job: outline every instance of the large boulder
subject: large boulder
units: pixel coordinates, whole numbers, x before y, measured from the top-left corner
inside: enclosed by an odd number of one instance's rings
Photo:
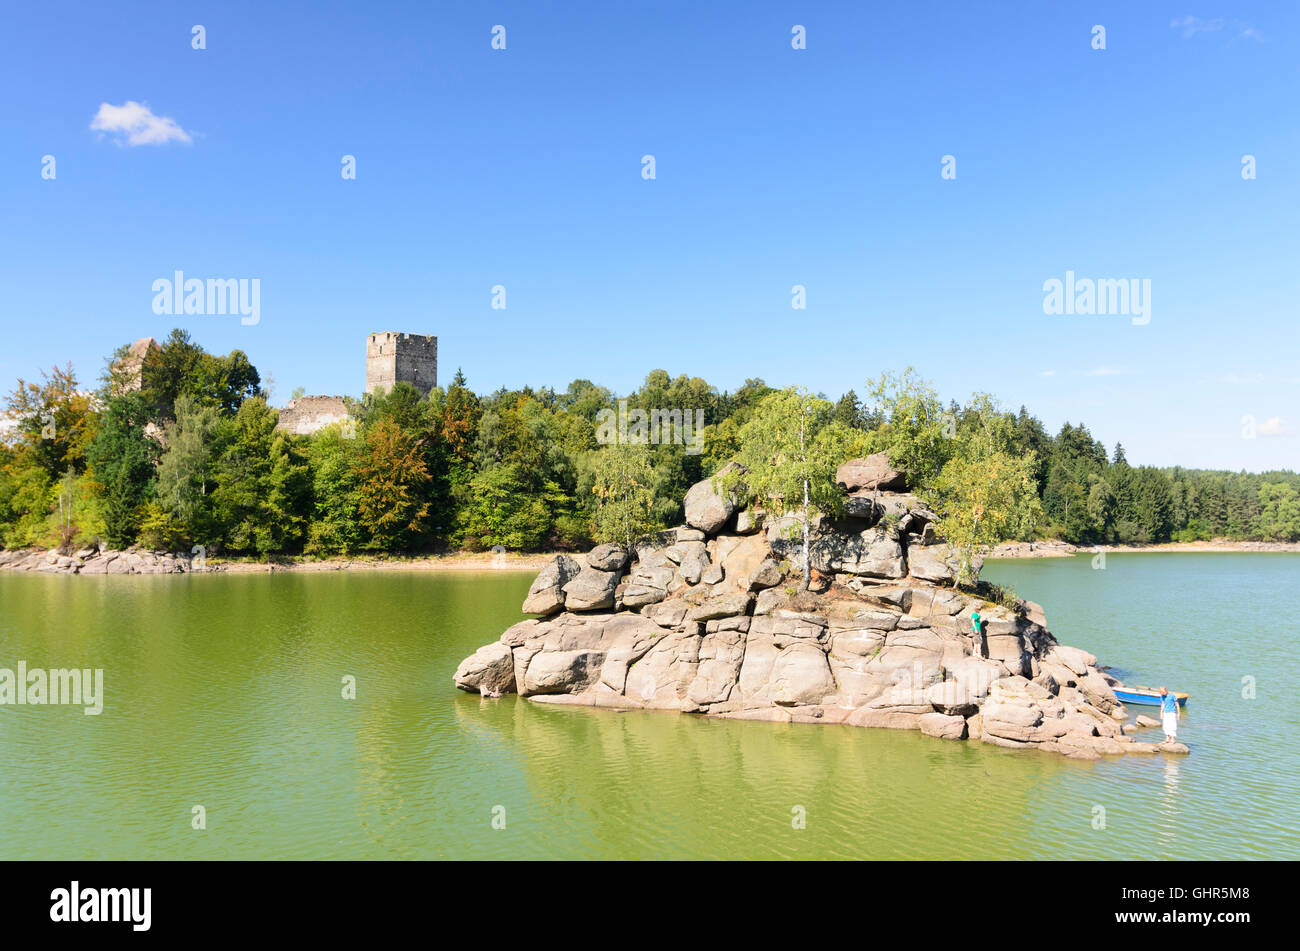
[[[682,579],[689,585],[695,585],[700,583],[704,575],[714,566],[703,543],[691,543],[692,547],[683,553],[678,564]]]
[[[764,532],[770,545],[776,550],[783,550],[782,546],[791,551],[802,544],[802,520],[798,514],[788,513],[787,514],[768,516],[764,518]],[[824,519],[820,516],[814,514],[809,521],[810,537],[816,535]]]
[[[587,564],[591,567],[601,570],[614,572],[619,571],[627,564],[629,557],[628,551],[620,545],[605,543],[598,546],[591,551],[587,558]]]
[[[712,483],[714,479],[735,471],[745,472],[745,467],[733,462],[726,465],[711,478],[695,483],[686,493],[684,505],[686,525],[712,535],[722,529],[737,510],[737,504],[734,496],[717,491]]]
[[[828,607],[827,614],[831,631],[847,631],[852,632],[862,630],[885,632],[892,630],[897,626],[901,613],[895,610],[886,610],[882,605],[856,600],[833,601]]]
[[[752,604],[753,596],[746,592],[736,592],[714,596],[706,600],[688,612],[686,619],[693,622],[705,621],[732,616],[747,614]]]
[[[710,628],[715,624],[721,625],[704,636],[700,643],[696,675],[688,690],[687,700],[700,706],[720,703],[728,700],[738,677],[745,650],[745,632],[741,627],[742,621],[747,627],[748,617],[710,622]]]
[[[578,692],[592,685],[598,678],[606,658],[605,652],[587,650],[544,650],[532,655],[519,685],[519,693],[526,695]]]
[[[614,606],[615,592],[620,577],[618,573],[593,568],[589,566],[580,570],[579,574],[563,586],[566,609],[572,611],[590,611],[610,608]]]
[[[684,624],[687,613],[693,607],[682,598],[673,598],[661,602],[653,603],[644,608],[642,614],[656,624],[665,628],[674,628]]]
[[[549,561],[534,581],[522,606],[522,612],[531,614],[548,615],[563,609],[565,605],[563,587],[580,573],[581,567],[576,560],[567,555],[557,555]]]
[[[501,642],[494,642],[481,648],[460,664],[454,675],[454,682],[460,689],[479,692],[484,697],[498,697],[505,693],[515,692],[514,668],[511,648]]]
[[[871,490],[904,491],[906,487],[906,474],[892,467],[889,462],[887,453],[882,452],[865,457],[853,459],[840,465],[836,471],[836,482],[848,491]]]
[[[875,493],[870,491],[860,491],[849,494],[844,500],[845,513],[851,517],[861,519],[870,524],[876,523],[884,513],[884,509],[875,498]]]
[[[924,692],[925,701],[931,703],[939,713],[956,717],[964,722],[964,718],[978,712],[979,707],[977,698],[973,697],[967,686],[955,680],[946,680],[931,685]]]
[[[990,736],[1020,743],[1041,742],[1049,738],[1039,727],[1043,720],[1042,710],[1031,701],[1018,701],[1007,698],[994,699],[990,697],[981,708],[981,723],[983,739],[991,743]]]
[[[108,562],[102,557],[97,556],[89,558],[85,561],[79,573],[84,574],[106,574]]]
[[[967,733],[967,722],[963,716],[946,715],[939,712],[921,714],[917,721],[920,730],[927,735],[945,739],[959,740],[965,738]]]
[[[774,587],[781,583],[783,576],[779,564],[771,559],[765,559],[748,577],[748,586],[750,590],[755,591]]]
[[[820,703],[829,694],[834,692],[835,684],[824,652],[814,644],[804,641],[798,641],[785,648],[775,657],[770,676],[773,691],[771,697],[775,704],[785,706]]]
[[[832,531],[819,531],[816,541],[809,546],[813,567],[823,571],[878,578],[900,578],[906,574],[906,563],[902,546],[896,534],[881,524],[860,532],[847,535]]]
[[[932,522],[937,517],[926,508],[924,503],[917,497],[910,493],[887,492],[874,494],[874,497],[882,510],[882,515],[902,521],[910,513],[919,513]]]
[[[764,535],[754,534],[746,536],[727,535],[719,536],[712,544],[716,563],[721,566],[726,587],[749,589],[753,577],[763,564],[771,558],[772,551]]]
[[[1106,680],[1097,671],[1091,671],[1085,676],[1078,679],[1078,688],[1089,703],[1104,713],[1119,712],[1122,708],[1120,702]]]
[[[702,638],[689,633],[673,633],[659,638],[645,655],[627,670],[625,695],[635,702],[652,709],[691,709],[699,706],[688,699],[687,694],[699,670]]]
[[[831,633],[828,658],[838,688],[836,698],[843,705],[856,708],[876,699],[890,691],[895,684],[896,668],[882,666],[876,659],[884,643],[884,633],[872,630],[856,630]]]
[[[929,684],[942,679],[942,663],[943,639],[931,628],[919,628],[911,630],[896,630],[886,634],[884,646],[874,660],[876,664],[885,668],[897,668],[901,670],[899,683],[912,690],[919,691]],[[917,697],[916,702],[921,702],[921,698]]]
[[[664,600],[675,587],[677,575],[677,566],[662,553],[650,553],[635,564],[626,579],[626,586],[623,593],[623,604],[630,609],[654,604]]]
[[[1055,645],[1047,652],[1046,659],[1049,663],[1059,664],[1064,667],[1077,677],[1086,677],[1097,662],[1097,657],[1081,649],[1064,645]]]
[[[947,673],[953,681],[959,685],[962,699],[976,703],[987,695],[993,683],[1006,675],[1006,669],[1002,664],[974,657],[962,657],[961,659],[945,665]]]
[[[946,544],[914,545],[909,547],[907,556],[909,572],[913,578],[941,585],[952,585],[956,580],[960,570],[960,557],[956,550]],[[971,569],[974,576],[966,581],[976,580],[982,567],[982,558],[977,555],[973,557]]]

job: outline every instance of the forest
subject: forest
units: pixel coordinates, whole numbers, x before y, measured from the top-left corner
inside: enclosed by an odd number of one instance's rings
[[[766,459],[814,485],[815,511],[834,513],[834,466],[855,455],[884,450],[911,475],[914,490],[945,518],[945,533],[977,548],[1004,539],[1060,538],[1082,544],[1214,539],[1300,541],[1300,476],[1290,470],[1257,474],[1129,465],[1120,444],[1109,450],[1082,424],[1065,424],[1053,435],[1024,408],[1009,412],[984,393],[946,403],[912,370],[882,376],[834,399],[799,388],[775,389],[754,378],[728,393],[702,379],[653,369],[634,392],[620,395],[589,379],[574,380],[564,391],[527,387],[477,394],[462,372],[424,398],[407,384],[349,403],[354,421],[304,436],[280,432],[261,376],[243,352],[211,354],[177,329],[162,345],[133,364],[126,346],[111,355],[96,386],[85,388],[70,365],[19,382],[8,396],[0,436],[0,545],[11,548],[140,547],[253,557],[506,550],[574,550],[681,522],[686,488],[736,458]],[[615,409],[671,410],[705,421],[693,444],[638,441],[636,431],[610,437],[605,421]],[[780,507],[780,490],[767,501]]]

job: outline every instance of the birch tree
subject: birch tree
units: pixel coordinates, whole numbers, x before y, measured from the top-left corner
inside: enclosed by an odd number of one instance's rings
[[[758,504],[774,517],[793,516],[795,534],[801,538],[801,558],[804,589],[808,588],[812,577],[809,554],[812,520],[819,515],[840,515],[843,510],[843,494],[835,482],[836,467],[845,460],[852,436],[846,427],[833,421],[833,404],[798,387],[792,387],[764,396],[738,434],[739,449],[735,458],[747,471],[734,468],[717,476],[716,488],[746,502]]]
[[[630,552],[634,540],[653,530],[654,478],[649,445],[617,443],[606,445],[596,452],[593,489],[596,504],[595,523],[597,541],[620,543]]]
[[[986,395],[976,394],[970,405],[971,424],[964,427],[955,444],[951,458],[945,463],[932,488],[925,496],[939,516],[938,531],[958,554],[959,564],[956,583],[968,582],[974,579],[974,559],[996,543],[1011,538],[1032,538],[1043,514],[1033,474],[1036,461],[1034,452],[1012,454],[1006,420],[999,414],[996,404]]]

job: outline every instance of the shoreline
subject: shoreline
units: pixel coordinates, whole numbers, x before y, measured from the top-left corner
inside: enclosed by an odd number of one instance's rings
[[[1003,543],[993,547],[985,557],[997,559],[1058,558],[1101,553],[1110,554],[1185,553],[1300,553],[1300,542],[1238,541],[1219,539],[1210,541],[1137,544],[1106,544],[1090,546],[1078,546],[1058,540]]]
[[[322,572],[339,571],[541,571],[559,552],[520,553],[464,552],[402,556],[388,555],[337,556],[317,559],[294,555],[264,562],[250,559],[213,557],[202,567],[194,566],[189,555],[132,548],[121,551],[86,549],[71,554],[39,549],[0,549],[0,571],[27,571],[64,574],[129,574]],[[989,559],[1069,558],[1077,555],[1171,553],[1300,553],[1300,543],[1216,540],[1207,542],[1079,546],[1057,540],[1003,543],[994,547],[984,556]]]
[[[284,561],[260,562],[212,558],[206,570],[232,573],[342,571],[373,571],[396,570],[429,571],[540,571],[550,559],[560,552],[526,554],[510,553],[500,556],[489,553],[455,553],[439,555],[394,556],[384,557],[343,557],[320,559],[293,558]]]
[[[37,549],[0,550],[0,571],[31,572],[55,574],[188,574],[359,571],[520,571],[537,572],[557,553],[458,553],[403,556],[346,556],[318,559],[295,556],[265,561],[246,559],[214,557],[197,566],[189,554],[132,548],[123,550],[82,549],[74,553]]]

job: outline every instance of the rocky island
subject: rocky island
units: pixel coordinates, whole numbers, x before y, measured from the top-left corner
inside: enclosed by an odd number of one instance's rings
[[[537,617],[519,622],[461,663],[454,675],[455,686],[491,698],[514,692],[535,702],[671,711],[737,719],[919,730],[933,737],[1053,752],[1082,760],[1122,754],[1187,753],[1184,744],[1138,742],[1112,687],[1119,685],[1087,651],[1057,643],[1038,604],[998,595],[988,584],[957,585],[957,554],[938,533],[936,516],[907,489],[906,478],[881,455],[848,461],[835,474],[844,495],[844,517],[814,519],[810,529],[811,585],[803,589],[802,548],[791,517],[769,518],[755,506],[742,506],[707,479],[692,486],[685,498],[685,525],[644,538],[631,547],[600,544],[581,561],[567,555],[554,556],[533,583],[521,610]],[[976,636],[971,614],[978,612],[983,625]]]

